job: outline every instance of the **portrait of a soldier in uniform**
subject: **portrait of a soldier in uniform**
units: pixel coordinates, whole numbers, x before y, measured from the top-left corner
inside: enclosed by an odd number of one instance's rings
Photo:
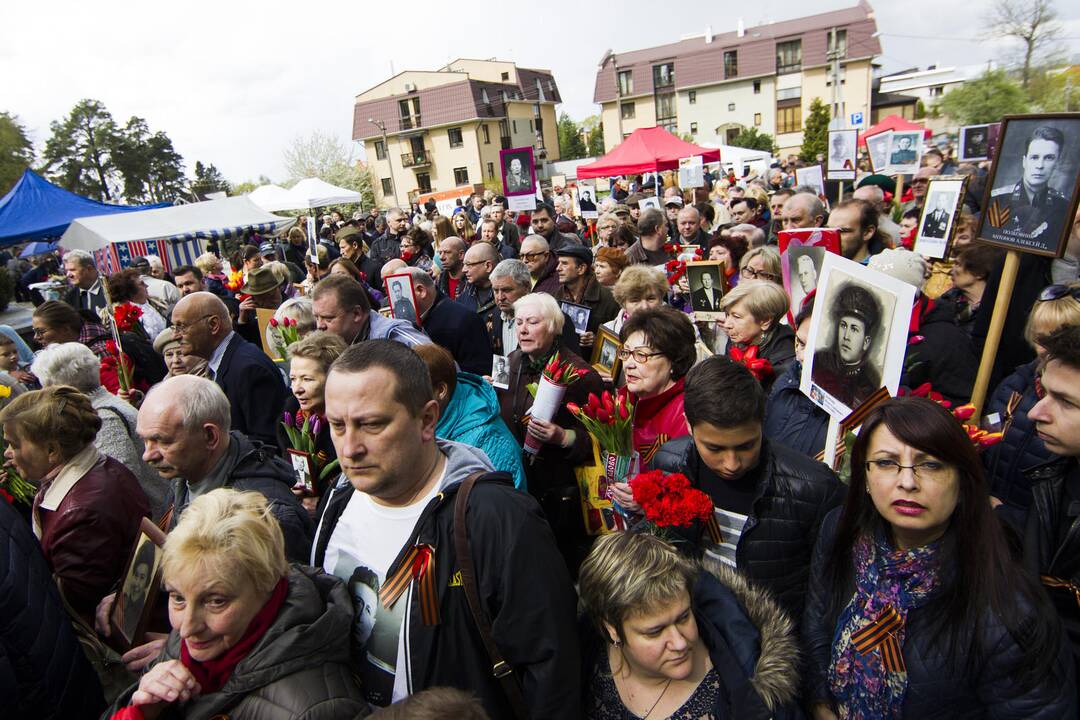
[[[981,223],[979,237],[1022,250],[1057,256],[1072,217],[1071,209],[1077,181],[1077,158],[1071,153],[1068,141],[1071,132],[1080,131],[1080,122],[1075,120],[1021,119],[1007,122],[998,155],[989,184],[992,189]]]
[[[882,369],[874,365],[872,352],[874,340],[882,319],[882,308],[875,295],[866,288],[852,282],[839,289],[832,304],[827,306],[829,317],[828,345],[814,352],[812,381],[831,396],[850,408],[855,408],[881,386]]]

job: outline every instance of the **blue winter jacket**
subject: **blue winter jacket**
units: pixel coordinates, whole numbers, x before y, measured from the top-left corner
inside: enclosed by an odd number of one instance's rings
[[[813,457],[824,449],[829,417],[827,413],[819,408],[799,389],[802,366],[798,361],[792,361],[774,383],[767,400],[764,425],[765,437],[800,453]]]
[[[499,403],[494,389],[480,377],[460,370],[457,374],[457,385],[450,402],[440,418],[436,428],[436,437],[476,447],[487,455],[495,470],[512,474],[516,489],[526,490],[526,481],[521,456],[522,450],[501,417]]]

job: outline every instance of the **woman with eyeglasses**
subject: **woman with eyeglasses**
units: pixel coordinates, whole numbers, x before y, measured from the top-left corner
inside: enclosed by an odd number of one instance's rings
[[[401,258],[409,267],[418,267],[430,273],[433,266],[433,260],[427,253],[432,244],[431,235],[415,225],[402,237],[400,242]]]
[[[623,222],[613,213],[604,213],[598,219],[596,225],[597,243],[594,247],[594,252],[605,247],[613,247],[612,238],[616,230]]]
[[[721,309],[725,314],[722,327],[729,340],[723,354],[748,366],[768,394],[775,378],[782,374],[795,357],[794,341],[795,334],[791,327],[780,322],[789,310],[789,297],[782,287],[770,281],[754,280],[744,273],[742,282],[721,299]]]
[[[779,254],[774,248],[765,246],[751,249],[744,254],[739,263],[740,280],[762,280],[771,282],[782,287],[781,263]]]
[[[1071,656],[1058,618],[1036,578],[1028,574],[1011,555],[1001,526],[991,509],[978,455],[959,423],[942,406],[920,397],[891,398],[866,417],[852,451],[850,488],[844,505],[825,517],[815,550],[803,627],[808,676],[806,700],[817,720],[840,718],[1076,718],[1076,696]]]
[[[1046,336],[1063,327],[1080,325],[1080,281],[1066,285],[1052,285],[1042,290],[1028,317],[1024,338],[1036,352],[1036,359],[1019,367],[1001,382],[988,398],[983,414],[989,418],[997,418],[1005,431],[1002,441],[990,448],[983,457],[992,496],[1009,506],[1006,510],[1026,511],[1031,504],[1031,483],[1025,474],[1026,470],[1051,461],[1058,457],[1047,449],[1039,437],[1035,424],[1028,417],[1028,413],[1044,394],[1040,381],[1046,349],[1038,344],[1037,338]]]

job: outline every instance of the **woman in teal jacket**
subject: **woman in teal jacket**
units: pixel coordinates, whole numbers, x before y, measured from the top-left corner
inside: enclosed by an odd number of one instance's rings
[[[505,472],[513,476],[515,488],[526,491],[526,480],[521,457],[523,451],[501,417],[498,399],[491,385],[478,375],[458,370],[451,354],[439,345],[425,344],[413,348],[424,359],[428,366],[436,396],[440,406],[440,418],[435,430],[438,438],[466,444],[482,450],[488,457],[496,471]]]

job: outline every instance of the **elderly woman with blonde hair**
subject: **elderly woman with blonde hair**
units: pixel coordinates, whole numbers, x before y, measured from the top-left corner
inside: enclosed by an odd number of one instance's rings
[[[135,685],[123,693],[113,707],[111,718],[124,720],[153,719],[167,712],[170,718],[228,717],[234,720],[303,718],[313,720],[350,720],[368,715],[368,707],[349,667],[353,604],[343,583],[332,575],[287,563],[281,529],[260,493],[218,489],[194,499],[166,540],[160,565],[172,629],[162,653]]]
[[[794,331],[782,321],[789,308],[788,295],[781,286],[767,280],[745,280],[723,297],[721,307],[725,315],[723,327],[728,339],[725,355],[748,366],[768,393],[774,380],[795,358]]]
[[[652,534],[629,532],[599,537],[580,571],[580,597],[593,632],[582,632],[585,701],[584,716],[590,720],[616,720],[627,717],[686,718],[783,718],[799,716],[796,701],[798,690],[798,647],[793,624],[767,592],[753,587],[733,570],[710,560],[704,566],[681,555],[673,546]]]
[[[115,459],[135,475],[150,504],[152,516],[155,520],[164,514],[171,500],[171,487],[157,472],[143,461],[144,444],[135,431],[138,414],[133,406],[108,392],[102,385],[100,379],[100,360],[86,346],[76,342],[53,344],[40,352],[32,365],[32,371],[39,380],[43,388],[58,386],[72,386],[88,398],[101,423],[93,443],[101,454]]]

